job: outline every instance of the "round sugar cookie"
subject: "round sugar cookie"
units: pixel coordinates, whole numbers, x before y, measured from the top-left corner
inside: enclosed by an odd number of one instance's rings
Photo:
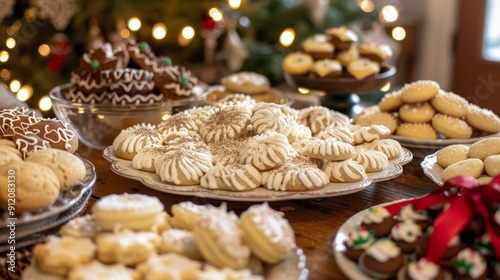
[[[460,119],[453,117],[441,114],[436,114],[432,119],[432,125],[437,132],[443,135],[448,138],[453,139],[467,139],[471,137],[473,132],[471,127],[464,121]]]
[[[480,140],[474,143],[470,146],[469,155],[469,157],[474,158],[478,158],[482,160],[486,159],[488,156],[500,154],[500,137],[490,137],[492,138],[488,138]]]
[[[434,108],[427,102],[419,103],[405,104],[399,108],[399,116],[404,122],[415,123],[425,123],[430,122],[435,114]]]
[[[431,105],[440,113],[459,118],[466,116],[468,112],[469,105],[467,101],[462,97],[454,93],[445,91],[440,89],[438,93],[434,98],[430,100]]]
[[[311,69],[314,64],[314,61],[311,55],[299,52],[294,52],[288,54],[283,60],[281,65],[283,70],[288,73],[294,75],[304,75],[308,73]]]
[[[500,117],[490,110],[484,109],[479,107],[475,105],[470,105],[468,112],[465,119],[471,126],[477,129],[490,133],[495,133],[500,132]]]
[[[450,165],[455,163],[466,159],[470,157],[468,156],[469,150],[469,146],[464,145],[460,144],[455,144],[446,147],[437,152],[437,161],[438,165],[444,168],[448,167]]]
[[[404,102],[401,98],[401,91],[399,90],[400,91],[395,91],[391,93],[385,94],[384,96],[378,104],[380,111],[384,112],[388,112],[397,111],[404,103]]]
[[[403,123],[401,124],[400,124],[396,131],[396,135],[410,138],[421,139],[429,139],[434,140],[438,138],[437,132],[434,129],[430,124],[426,123]]]
[[[135,230],[142,230],[151,228],[154,225],[162,218],[162,213],[164,209],[163,204],[155,197],[139,194],[131,194],[125,193],[123,194],[114,194],[103,197],[94,204],[92,208],[92,212],[95,216],[96,223],[102,230],[112,230],[118,227]]]
[[[484,168],[484,164],[482,160],[475,158],[470,158],[453,164],[444,169],[442,173],[442,178],[444,182],[454,177],[459,176],[471,176],[475,178],[480,177],[483,172]]]
[[[490,155],[492,156],[488,156],[484,161],[484,167],[486,172],[489,176],[494,177],[500,174],[500,155]]]
[[[434,81],[426,80],[419,80],[405,85],[401,90],[401,98],[404,102],[409,103],[415,103],[424,102],[432,99],[438,92],[440,88],[438,83]]]
[[[227,91],[235,93],[254,94],[261,93],[266,91],[270,89],[270,83],[268,79],[264,75],[253,72],[239,72],[227,76],[222,79],[221,82],[225,89]]]

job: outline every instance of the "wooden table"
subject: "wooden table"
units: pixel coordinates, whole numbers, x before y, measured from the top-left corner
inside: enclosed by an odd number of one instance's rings
[[[274,202],[269,203],[271,207],[285,212],[285,216],[295,231],[297,244],[304,252],[307,258],[307,267],[309,271],[309,279],[347,279],[339,269],[334,259],[332,245],[333,239],[339,227],[352,215],[371,206],[400,199],[416,197],[424,195],[435,189],[436,185],[425,176],[420,166],[421,158],[414,158],[410,163],[404,166],[403,174],[395,179],[374,184],[360,192],[344,196],[328,198]],[[198,204],[204,204],[209,203],[219,207],[222,201],[188,196],[183,196],[168,194],[156,191],[144,186],[140,182],[124,178],[114,173],[110,168],[110,163],[103,158],[100,150],[93,150],[83,146],[78,151],[81,156],[90,160],[95,166],[97,174],[97,180],[93,190],[92,203],[97,199],[109,194],[118,193],[141,193],[156,196],[164,203],[165,209],[169,210],[172,205],[184,201],[191,201]],[[228,209],[240,213],[248,208],[253,203],[239,202],[227,202]]]

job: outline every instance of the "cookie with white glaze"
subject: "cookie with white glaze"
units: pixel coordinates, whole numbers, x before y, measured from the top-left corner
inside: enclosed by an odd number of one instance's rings
[[[337,183],[342,183],[357,182],[365,180],[367,177],[364,167],[352,159],[348,159],[343,161],[330,161],[321,167],[329,177],[330,182]]]

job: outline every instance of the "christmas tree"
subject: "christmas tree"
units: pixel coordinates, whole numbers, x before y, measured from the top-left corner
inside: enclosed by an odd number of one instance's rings
[[[330,0],[239,0],[213,1],[201,0],[193,1],[169,0],[125,1],[103,0],[99,1],[51,0],[0,0],[0,81],[6,84],[24,101],[33,107],[40,107],[40,101],[55,86],[69,82],[70,73],[76,69],[81,55],[87,50],[104,42],[115,44],[127,38],[148,42],[155,53],[169,56],[175,63],[193,67],[202,65],[204,70],[224,69],[225,73],[245,70],[265,74],[274,85],[284,81],[280,64],[285,54],[296,49],[299,43],[310,35],[324,31],[327,27],[345,25],[354,22],[372,22],[378,18],[371,1]],[[291,44],[284,44],[279,40],[285,29],[295,34]],[[217,83],[220,78],[216,75],[204,82]],[[366,9],[367,1],[372,5]]]

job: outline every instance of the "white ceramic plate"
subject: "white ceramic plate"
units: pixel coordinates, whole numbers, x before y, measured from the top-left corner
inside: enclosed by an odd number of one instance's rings
[[[361,211],[354,215],[341,225],[333,241],[333,248],[334,256],[338,266],[343,273],[350,279],[355,280],[371,280],[372,278],[363,273],[358,267],[356,263],[344,255],[346,250],[344,243],[347,238],[348,233],[355,227],[361,223],[363,214],[369,209],[364,209],[366,210]],[[394,202],[386,203],[378,205],[376,206],[384,206],[399,202],[398,200]]]
[[[453,144],[471,144],[480,140],[491,137],[495,137],[500,135],[500,132],[495,134],[485,135],[480,137],[476,137],[467,139],[439,139],[435,140],[417,139],[404,137],[396,135],[392,135],[388,136],[388,138],[396,140],[404,147],[413,148],[436,149],[440,149]]]
[[[242,201],[257,202],[287,200],[306,199],[339,196],[358,192],[366,188],[373,182],[388,180],[392,179],[398,176],[402,173],[402,166],[412,160],[412,153],[404,148],[400,158],[390,161],[388,167],[383,171],[369,174],[368,179],[361,182],[349,183],[330,183],[325,187],[318,190],[299,192],[286,192],[269,190],[264,188],[258,188],[250,191],[242,192],[234,192],[230,191],[205,189],[198,185],[190,186],[180,186],[168,184],[161,181],[158,175],[154,173],[137,170],[132,166],[132,161],[120,159],[116,157],[111,146],[104,150],[103,156],[111,162],[111,169],[120,176],[140,181],[145,185],[151,188],[162,192],[180,195],[191,195],[199,197],[225,200],[232,201]]]
[[[439,151],[425,157],[421,164],[420,164],[423,170],[424,174],[434,182],[440,186],[444,184],[442,177],[443,168],[437,164],[437,155]]]
[[[82,198],[85,193],[92,188],[96,180],[95,168],[91,162],[85,159],[81,158],[86,168],[86,174],[81,183],[76,185],[70,189],[60,194],[54,204],[47,208],[34,213],[23,213],[21,216],[17,217],[16,224],[16,232],[26,228],[35,227],[42,223],[50,222],[54,220],[62,213],[69,209]],[[9,229],[5,226],[8,224],[8,216],[6,212],[1,216],[0,214],[0,241],[4,235],[9,233]]]

